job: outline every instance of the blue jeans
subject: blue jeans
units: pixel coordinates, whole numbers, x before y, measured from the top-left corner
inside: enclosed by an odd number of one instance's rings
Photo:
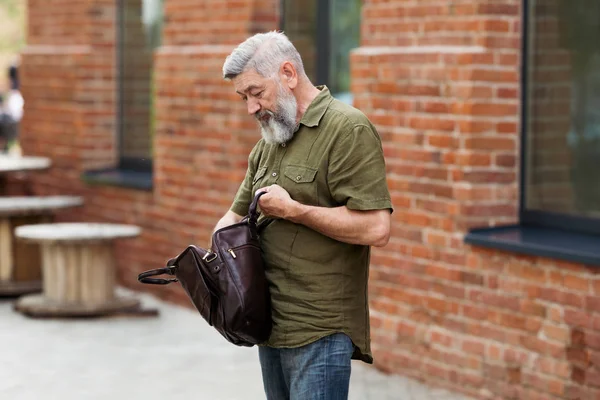
[[[354,349],[351,339],[342,332],[325,337],[307,345],[296,348],[283,348],[259,347],[259,356],[262,372],[264,389],[268,400],[346,400],[348,396],[351,367],[351,358]]]

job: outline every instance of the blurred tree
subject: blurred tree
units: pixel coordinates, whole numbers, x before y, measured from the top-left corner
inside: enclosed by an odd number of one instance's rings
[[[16,61],[21,50],[25,43],[26,4],[26,0],[0,0],[0,92],[4,92],[8,87],[8,67]]]

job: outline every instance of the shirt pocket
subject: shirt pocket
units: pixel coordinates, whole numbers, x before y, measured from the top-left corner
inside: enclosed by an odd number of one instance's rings
[[[318,171],[318,169],[306,166],[298,165],[289,165],[284,168],[285,183],[283,187],[287,190],[291,197],[293,199],[303,204],[312,205],[318,205],[317,192],[317,185],[316,178]]]

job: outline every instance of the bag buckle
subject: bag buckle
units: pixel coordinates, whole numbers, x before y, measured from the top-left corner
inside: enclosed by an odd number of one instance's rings
[[[217,258],[217,254],[210,251],[207,251],[205,255],[201,259],[208,263],[209,263],[213,261]]]

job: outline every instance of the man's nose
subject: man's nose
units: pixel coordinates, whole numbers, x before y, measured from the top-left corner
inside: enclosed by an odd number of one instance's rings
[[[252,99],[248,99],[247,104],[248,115],[253,115],[257,113],[260,109],[260,105],[257,100]]]

